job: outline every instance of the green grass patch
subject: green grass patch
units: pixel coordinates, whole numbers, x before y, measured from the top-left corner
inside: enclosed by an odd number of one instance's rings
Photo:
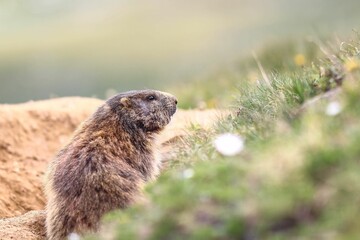
[[[261,75],[263,79],[259,81],[243,80],[244,85],[236,91],[236,100],[233,104],[234,114],[219,121],[213,129],[207,131],[196,126],[192,126],[192,133],[179,148],[179,153],[173,160],[169,167],[156,182],[149,185],[146,190],[150,203],[110,214],[104,222],[104,230],[97,235],[95,239],[105,239],[105,234],[113,239],[292,239],[296,238],[311,239],[333,238],[338,239],[356,239],[360,234],[357,217],[360,212],[360,173],[359,169],[360,149],[360,74],[356,63],[359,59],[357,40],[324,60],[314,62],[306,67],[283,69],[277,72],[267,73],[265,67]],[[226,132],[240,135],[245,138],[245,149],[239,154],[232,157],[225,157],[215,150],[213,142],[217,135]],[[341,108],[335,114],[328,111],[329,103],[336,101]],[[341,90],[336,93],[331,90],[341,86]]]

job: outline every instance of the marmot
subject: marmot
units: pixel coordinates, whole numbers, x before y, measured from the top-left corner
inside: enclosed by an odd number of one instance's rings
[[[70,233],[81,234],[98,230],[101,217],[106,213],[112,210],[127,207],[141,197],[141,189],[144,183],[152,179],[159,173],[160,161],[156,156],[155,135],[169,123],[172,115],[176,112],[177,99],[168,93],[152,90],[141,90],[121,93],[107,100],[104,105],[100,106],[95,113],[78,128],[69,144],[62,149],[50,165],[47,175],[47,182],[45,188],[47,197],[46,216],[47,239],[54,240],[66,239]]]

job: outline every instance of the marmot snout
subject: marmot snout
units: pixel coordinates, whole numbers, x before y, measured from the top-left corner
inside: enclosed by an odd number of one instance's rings
[[[141,188],[144,183],[157,175],[160,166],[160,162],[155,153],[154,135],[163,129],[171,121],[171,116],[175,113],[177,101],[175,97],[167,93],[151,90],[144,90],[140,91],[132,91],[119,94],[109,99],[86,121],[79,127],[70,143],[60,151],[50,166],[46,187],[46,192],[48,200],[46,209],[47,213],[46,224],[48,238],[54,240],[65,239],[70,233],[75,232],[79,234],[89,231],[94,231],[98,229],[101,217],[106,213],[112,210],[129,206],[141,196]]]

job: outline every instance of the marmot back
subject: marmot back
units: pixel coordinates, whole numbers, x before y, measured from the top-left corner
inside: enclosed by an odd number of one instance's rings
[[[142,185],[147,181],[153,179],[158,174],[160,161],[155,156],[156,151],[154,143],[155,134],[162,130],[171,121],[171,116],[175,113],[177,101],[175,97],[169,94],[152,90],[144,90],[140,91],[132,91],[119,94],[109,99],[86,121],[79,127],[70,143],[60,151],[51,164],[48,173],[46,186],[47,204],[46,208],[47,216],[46,220],[47,236],[50,240],[55,240],[65,239],[70,233],[75,232],[79,234],[89,231],[94,231],[98,229],[101,217],[106,213],[112,210],[126,207],[137,201],[141,194]]]

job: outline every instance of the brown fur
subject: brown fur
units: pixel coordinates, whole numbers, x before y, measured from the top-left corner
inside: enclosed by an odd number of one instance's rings
[[[137,201],[141,194],[142,185],[153,178],[158,174],[160,161],[155,156],[154,136],[170,122],[171,116],[175,113],[177,101],[173,95],[153,90],[144,90],[142,91],[133,91],[119,94],[111,98],[102,106],[86,121],[80,126],[70,143],[60,151],[50,166],[46,188],[46,192],[48,200],[46,209],[47,213],[46,221],[47,235],[48,239],[55,240],[65,239],[71,232],[81,233],[98,230],[101,217],[106,213],[112,210],[126,207]]]

